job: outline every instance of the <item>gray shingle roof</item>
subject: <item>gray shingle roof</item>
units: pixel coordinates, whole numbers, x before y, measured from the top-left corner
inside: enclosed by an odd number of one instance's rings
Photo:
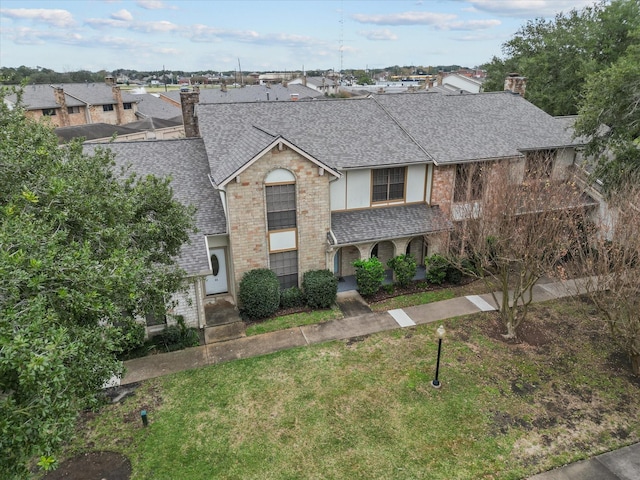
[[[62,106],[55,102],[54,87],[62,87],[65,93],[65,101],[68,106],[83,106],[87,104],[99,105],[115,103],[111,86],[100,83],[94,83],[78,84],[69,83],[53,85],[46,84],[32,85],[28,85],[23,88],[23,103],[27,109],[32,110],[47,108],[58,108]],[[137,98],[127,92],[121,92],[123,102],[128,103],[133,103],[137,102]],[[14,103],[16,100],[16,95],[9,95],[8,99]]]
[[[353,168],[430,162],[430,158],[398,125],[376,102],[370,99],[353,99],[349,100],[330,100],[319,102],[269,102],[220,105],[196,105],[201,137],[204,139],[215,182],[219,184],[248,162],[277,135],[280,135],[319,161],[334,169]],[[272,134],[257,133],[257,128]]]
[[[22,90],[22,100],[24,107],[28,110],[33,110],[51,108],[58,108],[62,105],[57,104],[55,99],[54,90],[50,85],[41,84],[37,85],[27,85]],[[65,95],[65,100],[68,106],[83,106],[86,104],[68,95]],[[15,103],[17,98],[16,94],[12,94],[7,97],[11,102]]]
[[[522,149],[561,147],[573,144],[571,134],[560,127],[555,119],[520,96],[507,92],[489,93],[457,95],[439,95],[420,93],[401,95],[376,95],[375,99],[430,153],[438,164],[454,163],[474,160],[517,156]]]
[[[66,93],[87,103],[93,105],[111,104],[115,103],[111,86],[103,83],[69,83],[60,85]],[[124,103],[136,103],[139,99],[135,96],[125,91],[121,91],[122,99]]]
[[[331,213],[332,231],[336,238],[338,245],[413,236],[438,232],[452,229],[453,225],[445,216],[437,206],[431,207],[425,204],[410,204],[412,205],[397,206],[338,212]]]
[[[298,101],[303,100],[308,100],[316,98],[323,98],[323,94],[303,85],[295,84],[288,85],[287,87],[279,84],[275,84],[268,87],[264,85],[255,85],[238,88],[234,88],[228,87],[225,93],[219,88],[201,88],[199,98],[201,104],[208,103],[223,103],[277,101],[291,101],[291,94],[298,94]],[[171,91],[162,94],[180,103],[180,91]]]
[[[220,197],[208,181],[209,168],[202,139],[180,139],[176,140],[113,143],[108,145],[84,144],[85,152],[92,153],[98,148],[107,148],[114,152],[117,166],[131,165],[131,171],[141,175],[153,175],[164,178],[168,176],[172,178],[171,184],[176,199],[187,205],[193,205],[197,207],[195,218],[199,232],[190,235],[190,243],[183,246],[179,259],[179,264],[190,275],[204,274],[209,270],[207,254],[203,236],[226,233],[226,221]]]
[[[139,95],[133,95],[139,102],[137,112],[143,116],[167,120],[180,118],[180,122],[181,124],[182,112],[181,108],[166,101],[153,94],[141,94]],[[177,102],[180,101],[178,96]]]

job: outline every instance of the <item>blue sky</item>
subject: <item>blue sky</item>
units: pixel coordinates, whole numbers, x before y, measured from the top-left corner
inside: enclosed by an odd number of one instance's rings
[[[126,68],[138,70],[197,70],[226,71],[238,69],[238,58],[244,71],[280,71],[305,69],[378,68],[394,65],[441,65],[456,64],[472,67],[490,60],[492,56],[501,54],[500,45],[507,40],[529,19],[540,17],[552,18],[555,13],[592,4],[593,0],[404,0],[371,1],[341,0],[233,1],[211,0],[129,0],[59,1],[1,0],[0,5],[0,65],[7,67],[29,66],[50,68],[60,72],[84,69],[93,71]]]

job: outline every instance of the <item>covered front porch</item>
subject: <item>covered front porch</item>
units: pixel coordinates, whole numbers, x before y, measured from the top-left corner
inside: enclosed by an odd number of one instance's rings
[[[338,291],[356,290],[355,269],[352,263],[356,260],[377,257],[385,266],[390,259],[402,254],[410,254],[416,259],[418,270],[414,280],[425,279],[425,259],[430,255],[444,251],[448,240],[448,232],[454,227],[438,207],[432,207],[426,204],[405,205],[332,213],[332,229],[328,241],[327,253],[335,275],[339,278]],[[393,271],[388,269],[383,284],[393,283]]]

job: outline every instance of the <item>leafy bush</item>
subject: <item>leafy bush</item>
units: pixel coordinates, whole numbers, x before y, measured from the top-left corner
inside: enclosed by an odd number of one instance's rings
[[[335,303],[337,296],[338,280],[330,270],[312,270],[304,273],[303,280],[303,288],[307,305],[312,308],[329,308]]]
[[[387,264],[394,272],[397,283],[401,286],[405,286],[409,284],[416,274],[417,269],[417,265],[416,261],[412,255],[401,254],[389,260]]]
[[[430,283],[440,285],[445,281],[450,264],[448,260],[443,256],[438,254],[434,254],[426,259],[426,263],[427,267],[425,277]]]
[[[250,319],[259,319],[266,318],[274,314],[278,310],[280,303],[280,292],[279,283],[276,274],[271,270],[262,268],[249,271],[244,274],[239,285],[239,291],[240,311],[243,316]]]
[[[353,262],[356,272],[357,289],[361,295],[372,295],[378,291],[385,277],[384,267],[378,258],[372,257],[365,260],[361,259]]]
[[[118,354],[123,354],[125,355],[141,347],[144,343],[146,330],[145,325],[140,323],[129,317],[124,317],[114,325],[115,331],[115,345]]]
[[[304,295],[301,289],[297,287],[292,287],[281,291],[280,298],[280,307],[285,309],[290,308],[302,307],[305,302]]]
[[[196,329],[187,327],[183,316],[177,316],[176,319],[177,323],[174,325],[169,325],[154,339],[154,343],[164,347],[169,352],[199,345],[200,342],[198,333]]]

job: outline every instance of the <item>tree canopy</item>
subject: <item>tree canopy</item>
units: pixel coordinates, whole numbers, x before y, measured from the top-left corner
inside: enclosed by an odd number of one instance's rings
[[[594,177],[603,181],[607,190],[615,189],[620,182],[629,178],[640,180],[640,0],[615,0],[610,3],[602,2],[586,8],[559,14],[552,20],[537,19],[529,21],[519,29],[512,39],[503,44],[504,58],[495,57],[486,66],[488,77],[484,91],[502,90],[504,79],[509,72],[516,72],[527,78],[526,98],[551,115],[580,115],[576,124],[576,134],[588,140],[586,155],[597,168],[593,169]]]
[[[527,99],[551,115],[572,115],[578,112],[582,91],[588,78],[602,72],[626,53],[628,48],[638,42],[635,32],[640,28],[640,2],[636,0],[615,0],[609,4],[601,2],[589,7],[558,14],[553,20],[537,19],[527,21],[510,40],[502,44],[503,58],[495,57],[486,65],[488,79],[485,85],[485,91],[498,91],[503,89],[504,79],[509,72],[516,72],[527,78]]]
[[[51,127],[27,119],[20,107],[11,109],[3,102],[6,91],[0,91],[0,471],[3,478],[23,478],[28,461],[35,456],[43,456],[43,465],[50,463],[57,448],[71,433],[78,411],[95,401],[95,396],[108,379],[122,372],[122,365],[116,357],[124,342],[124,325],[136,317],[164,308],[169,294],[182,289],[185,274],[177,267],[176,257],[193,228],[193,210],[174,200],[169,179],[133,176],[124,171],[116,173],[112,156],[106,148],[93,155],[84,154],[79,141],[61,149]]]

